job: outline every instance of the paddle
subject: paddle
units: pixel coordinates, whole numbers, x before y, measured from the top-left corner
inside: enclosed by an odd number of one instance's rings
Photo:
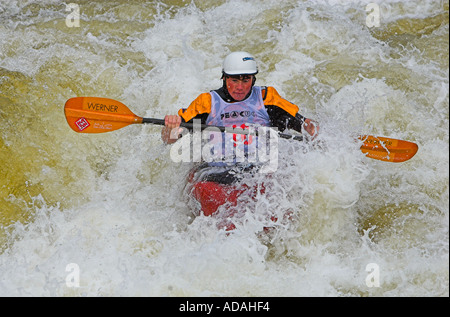
[[[131,124],[140,124],[147,123],[159,125],[165,125],[164,119],[143,118],[136,115],[126,106],[122,103],[113,99],[94,97],[76,97],[68,100],[65,105],[65,114],[68,124],[75,132],[82,133],[102,133],[117,130]],[[414,156],[418,149],[417,144],[411,142],[389,138],[365,135],[358,138],[364,142],[360,149],[368,157],[382,161],[393,162],[403,162],[408,160]],[[236,128],[215,126],[200,125],[201,129],[213,128],[222,132],[227,132],[237,134],[249,134],[248,130]],[[303,140],[303,136],[295,136],[279,133],[280,137],[287,139]],[[181,126],[190,130],[194,129],[194,124],[182,122]]]

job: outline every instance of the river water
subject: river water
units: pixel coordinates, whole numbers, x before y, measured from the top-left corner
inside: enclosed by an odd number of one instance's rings
[[[449,2],[436,0],[393,1],[269,1],[263,0],[179,1],[106,1],[0,0],[0,296],[449,296],[449,59]],[[188,105],[198,94],[220,87],[221,60],[231,51],[244,50],[253,54],[259,62],[258,85],[272,85],[287,99],[299,105],[301,114],[321,122],[320,146],[280,139],[278,170],[273,174],[271,192],[249,207],[248,217],[231,235],[217,228],[212,217],[193,217],[193,205],[185,191],[185,180],[191,164],[172,161],[169,147],[161,144],[159,126],[135,125],[105,134],[77,134],[67,126],[63,109],[66,99],[78,96],[106,97],[121,101],[139,116],[160,118]],[[420,150],[411,160],[401,163],[387,163],[365,158],[354,139],[361,133],[407,140],[418,144]],[[293,220],[266,235],[260,233],[263,223],[258,214],[291,210]]]

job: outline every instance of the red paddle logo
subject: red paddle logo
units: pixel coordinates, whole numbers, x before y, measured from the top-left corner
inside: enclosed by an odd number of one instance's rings
[[[248,145],[252,143],[252,135],[247,135],[241,134],[241,143],[242,141],[244,145]],[[237,136],[237,134],[233,134],[233,143],[234,147],[237,147],[238,143]],[[245,124],[243,124],[239,127],[243,129],[247,129],[250,127]],[[236,128],[237,126],[238,125],[233,125],[233,128]]]
[[[89,122],[83,117],[81,118],[76,121],[75,120],[75,124],[79,129],[81,131],[82,131],[90,126]]]

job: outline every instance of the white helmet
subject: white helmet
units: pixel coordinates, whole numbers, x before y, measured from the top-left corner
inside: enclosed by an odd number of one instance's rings
[[[255,60],[253,56],[246,52],[233,52],[228,55],[224,60],[223,65],[223,73],[226,75],[254,75],[258,73],[258,68]]]

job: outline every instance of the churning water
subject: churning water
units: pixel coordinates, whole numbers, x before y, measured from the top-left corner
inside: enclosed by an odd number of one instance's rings
[[[436,0],[392,1],[350,1],[336,0],[294,1],[226,0],[104,1],[0,0],[0,296],[449,296],[449,89],[449,2]],[[278,169],[272,178],[271,192],[246,207],[249,215],[231,235],[217,228],[212,217],[192,217],[193,206],[184,189],[190,163],[172,162],[169,147],[160,142],[160,126],[136,125],[106,134],[78,134],[69,129],[62,110],[66,99],[77,96],[97,96],[120,100],[139,116],[160,118],[187,105],[202,92],[220,87],[221,61],[231,51],[246,50],[259,59],[258,85],[272,85],[287,99],[299,105],[301,114],[321,122],[320,146],[285,140],[280,140]],[[365,158],[353,139],[362,133],[408,140],[419,144],[419,153],[405,163],[387,163]],[[267,235],[259,234],[263,225],[259,213],[291,210],[294,220]]]

